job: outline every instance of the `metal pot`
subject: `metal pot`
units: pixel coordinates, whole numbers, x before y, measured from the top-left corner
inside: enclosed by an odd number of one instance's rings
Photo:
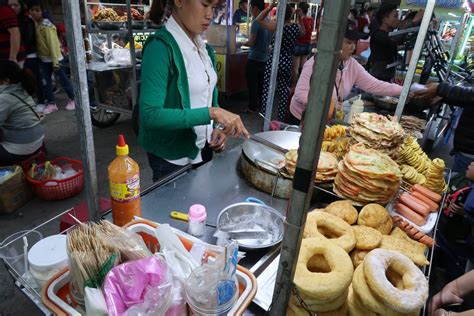
[[[226,231],[231,231],[255,229],[262,229],[268,232],[269,236],[267,239],[238,239],[239,246],[248,249],[259,249],[271,247],[281,242],[284,231],[284,216],[274,209],[259,201],[257,202],[245,202],[233,204],[228,206],[219,213],[216,224],[217,230]]]

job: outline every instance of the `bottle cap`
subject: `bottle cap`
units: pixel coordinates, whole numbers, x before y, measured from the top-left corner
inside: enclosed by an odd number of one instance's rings
[[[119,156],[125,156],[129,154],[129,148],[125,141],[125,140],[122,134],[119,134],[118,140],[118,144],[116,146],[116,155]]]
[[[189,220],[191,221],[202,222],[206,220],[207,216],[206,209],[203,205],[199,204],[195,204],[190,207],[188,215],[189,215]]]

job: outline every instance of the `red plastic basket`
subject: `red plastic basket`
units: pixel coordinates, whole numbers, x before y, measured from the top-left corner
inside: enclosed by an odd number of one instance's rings
[[[27,172],[26,177],[37,197],[44,200],[61,200],[69,198],[81,192],[84,186],[83,167],[82,162],[65,157],[60,157],[51,161],[52,165],[63,166],[69,164],[78,172],[76,175],[62,180],[47,180],[41,181],[33,179],[30,175],[30,172]],[[44,166],[44,163],[34,167],[37,168]]]

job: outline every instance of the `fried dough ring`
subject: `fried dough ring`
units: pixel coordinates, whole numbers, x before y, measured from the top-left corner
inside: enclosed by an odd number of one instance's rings
[[[351,284],[349,288],[348,301],[347,299],[349,309],[348,311],[348,315],[351,316],[377,316],[377,314],[371,311],[364,307],[360,301],[360,299],[354,292],[352,284]]]
[[[304,301],[309,310],[320,313],[323,312],[328,312],[336,310],[343,306],[347,299],[348,293],[348,289],[342,295],[331,301],[323,303],[316,299],[310,299],[304,295],[300,295]],[[299,303],[295,296],[291,296],[290,301],[292,305],[302,310],[302,306]]]
[[[389,310],[372,292],[367,283],[366,277],[364,271],[364,264],[357,266],[354,272],[352,285],[354,292],[360,299],[363,307],[375,313],[382,315],[389,315]]]
[[[317,298],[321,302],[330,302],[341,296],[347,289],[352,280],[353,266],[348,254],[341,248],[336,246],[330,241],[320,238],[307,238],[302,241],[294,278],[294,282],[298,289],[299,293],[307,297]],[[314,255],[323,255],[325,260],[330,268],[331,272],[326,273],[316,272],[311,272],[308,268],[308,263]]]
[[[352,261],[355,268],[360,265],[363,261],[365,256],[369,251],[363,250],[359,250],[355,249],[350,252],[350,257]]]
[[[308,213],[305,228],[303,234],[303,238],[316,237],[329,240],[342,248],[348,252],[354,248],[356,241],[354,233],[351,226],[342,219],[332,214],[319,211],[313,211]],[[334,236],[339,236],[336,238],[329,238]]]
[[[373,293],[390,309],[402,313],[411,313],[420,309],[424,304],[428,296],[428,283],[424,275],[409,258],[395,251],[380,249],[375,249],[365,257],[363,267],[367,282]],[[389,267],[395,272],[402,276],[404,290],[396,289],[387,278],[386,272]]]

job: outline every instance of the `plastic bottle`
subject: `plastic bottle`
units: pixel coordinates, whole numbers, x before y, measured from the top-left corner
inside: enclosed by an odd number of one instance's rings
[[[189,234],[194,235],[192,236],[200,237],[204,236],[205,224],[207,216],[206,208],[202,205],[198,204],[195,204],[190,207],[188,215],[189,217],[189,223],[188,230]]]
[[[361,95],[359,95],[359,98],[352,103],[352,108],[351,106],[350,114],[348,120],[349,125],[352,121],[354,115],[360,113],[362,113],[364,110],[364,103],[361,99]]]
[[[122,226],[133,220],[133,216],[141,216],[140,197],[140,185],[139,166],[133,159],[128,156],[129,152],[128,146],[125,142],[123,135],[119,134],[118,143],[116,147],[116,153],[117,157],[109,164],[108,171],[110,190],[112,209],[112,218],[115,225]]]

